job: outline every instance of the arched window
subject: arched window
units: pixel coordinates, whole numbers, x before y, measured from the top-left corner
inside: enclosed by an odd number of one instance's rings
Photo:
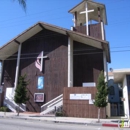
[[[114,86],[110,86],[109,89],[109,94],[111,95],[115,95],[115,91]]]

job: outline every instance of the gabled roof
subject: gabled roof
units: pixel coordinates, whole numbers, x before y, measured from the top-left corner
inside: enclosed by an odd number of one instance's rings
[[[66,29],[60,27],[45,23],[41,22],[36,23],[34,26],[33,26],[28,29],[4,45],[0,48],[0,60],[4,60],[6,59],[18,51],[19,42],[20,43],[26,42],[25,41],[33,36],[39,32],[44,29],[50,30],[61,34],[70,36],[74,40],[85,44],[88,45],[101,49],[105,51],[107,55],[107,61],[110,62],[111,62],[110,58],[109,43],[109,42],[94,38],[83,34]]]

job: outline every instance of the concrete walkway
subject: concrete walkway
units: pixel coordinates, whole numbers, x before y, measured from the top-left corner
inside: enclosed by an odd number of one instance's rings
[[[46,115],[44,116],[39,114],[41,113],[34,113],[28,112],[20,113],[19,117],[18,115],[17,117],[17,113],[12,112],[8,112],[4,113],[5,112],[0,112],[0,118],[13,118],[18,119],[31,120],[44,121],[60,123],[64,123],[79,124],[86,125],[105,126],[114,127],[118,127],[118,123],[119,119],[100,119],[100,123],[97,122],[97,119],[91,118],[83,118],[67,117],[56,117],[53,115]]]

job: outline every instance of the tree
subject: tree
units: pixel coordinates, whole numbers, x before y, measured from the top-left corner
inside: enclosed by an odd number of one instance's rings
[[[23,8],[26,12],[26,0],[17,0],[19,3]],[[16,1],[16,0],[12,0],[15,1]]]
[[[100,108],[106,107],[107,105],[107,97],[108,93],[107,82],[106,84],[105,79],[103,71],[102,70],[98,78],[98,82],[96,88],[97,86],[97,93],[96,93],[94,105],[97,107],[98,107],[98,122],[100,122]]]
[[[20,76],[19,79],[17,87],[15,91],[15,93],[14,100],[16,104],[17,102],[18,106],[17,114],[19,117],[20,106],[23,102],[25,104],[27,100],[28,102],[29,98],[27,95],[27,90],[26,86],[28,85],[28,81],[24,80],[26,79],[26,75],[22,76]]]

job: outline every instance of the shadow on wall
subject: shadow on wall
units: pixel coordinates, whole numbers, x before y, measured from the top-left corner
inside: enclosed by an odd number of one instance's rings
[[[34,99],[34,94],[28,89],[30,88],[27,88],[29,96],[29,101],[27,101],[26,106],[26,110],[32,112],[41,112],[41,107],[43,104],[43,102],[35,102]],[[44,98],[45,100],[45,97]]]

